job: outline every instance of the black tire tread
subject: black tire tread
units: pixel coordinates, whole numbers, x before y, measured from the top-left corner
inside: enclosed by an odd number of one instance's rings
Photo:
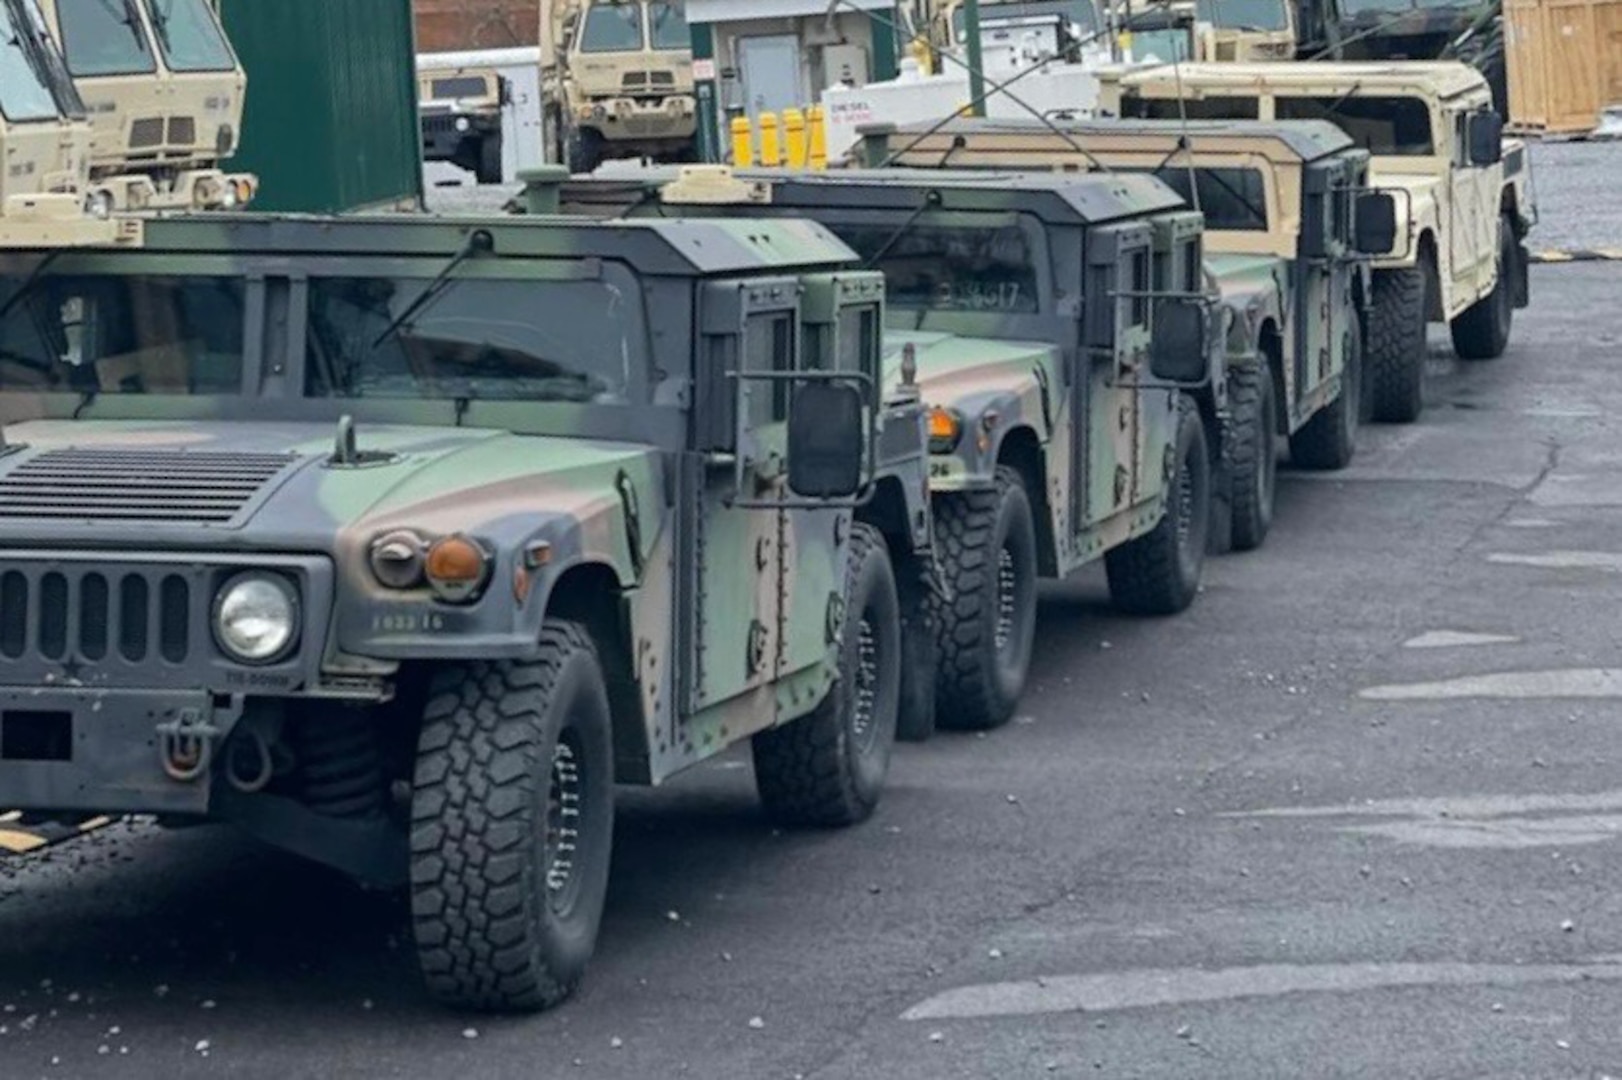
[[[1001,507],[1011,488],[1025,489],[1019,472],[1007,466],[997,466],[993,489],[940,494],[932,499],[938,560],[950,600],[933,594],[931,603],[937,635],[937,727],[947,730],[990,730],[1007,722],[1012,712],[996,699],[994,645],[986,637],[985,605],[996,603],[996,566],[991,548]]]
[[[1497,244],[1497,278],[1494,288],[1461,313],[1450,325],[1450,334],[1456,355],[1462,360],[1473,361],[1493,360],[1501,357],[1507,348],[1509,337],[1508,329],[1499,339],[1495,305],[1506,304],[1510,325],[1513,321],[1513,301],[1506,295],[1513,287],[1511,277],[1514,268],[1509,261],[1516,257],[1513,226],[1506,217],[1500,217]]]
[[[757,733],[751,743],[757,790],[769,816],[783,825],[839,828],[864,820],[874,809],[857,790],[845,761],[843,720],[835,714],[839,689],[836,685],[814,712],[781,726]],[[888,563],[888,554],[882,534],[871,526],[856,522],[851,528],[846,590],[847,600],[866,560],[880,557]]]
[[[1141,615],[1166,615],[1178,613],[1188,607],[1197,588],[1189,588],[1181,581],[1177,564],[1179,556],[1175,519],[1169,511],[1154,529],[1109,551],[1104,558],[1111,600],[1122,612]],[[1194,424],[1196,440],[1204,444],[1197,407],[1186,395],[1179,395],[1178,414],[1178,445],[1181,447],[1183,426]],[[1168,491],[1168,500],[1175,493]]]
[[[1423,409],[1423,378],[1426,348],[1425,340],[1427,288],[1425,267],[1419,266],[1377,271],[1373,274],[1372,303],[1365,338],[1366,376],[1372,400],[1371,417],[1380,422],[1408,423],[1417,420]]]
[[[1264,414],[1263,395],[1271,386],[1271,375],[1263,362],[1230,369],[1227,386],[1229,407],[1233,420],[1230,428],[1231,465],[1229,491],[1231,510],[1231,548],[1237,551],[1253,550],[1263,544],[1270,525],[1271,507],[1263,505],[1267,494],[1254,483],[1261,455],[1271,450],[1272,443],[1263,429],[1267,419]]]
[[[1367,356],[1357,324],[1353,324],[1353,354],[1342,374],[1342,389],[1336,398],[1318,411],[1289,438],[1291,462],[1298,467],[1320,471],[1335,471],[1349,465],[1355,454],[1356,435],[1361,417],[1355,414],[1362,404],[1353,405],[1348,389],[1364,378],[1363,367]]]
[[[421,971],[430,992],[441,1001],[463,1007],[504,1011],[525,1011],[553,1007],[573,993],[581,973],[552,973],[535,963],[534,926],[522,893],[535,890],[525,878],[525,849],[534,843],[533,803],[529,789],[536,767],[536,740],[526,729],[543,726],[545,706],[567,661],[576,653],[597,654],[589,634],[577,624],[548,620],[541,633],[539,655],[532,661],[482,662],[445,669],[436,675],[424,714],[416,771],[411,837],[411,905]]]

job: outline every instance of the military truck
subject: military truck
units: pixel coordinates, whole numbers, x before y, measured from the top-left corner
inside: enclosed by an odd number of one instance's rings
[[[876,423],[884,284],[829,232],[808,222],[650,221],[607,225],[567,219],[208,215],[149,220],[143,250],[0,254],[0,796],[10,808],[224,821],[377,886],[408,886],[417,951],[429,991],[454,1006],[524,1010],[558,1003],[580,980],[597,935],[609,867],[614,783],[655,784],[749,739],[760,796],[773,817],[792,824],[849,825],[871,814],[885,781],[902,685],[897,566],[915,558],[928,526],[923,410],[908,425]],[[909,454],[918,467],[904,485],[894,469]]]
[[[1183,65],[1114,74],[1101,97],[1115,112],[1131,117],[1330,120],[1372,154],[1371,184],[1394,195],[1398,226],[1392,249],[1374,259],[1365,355],[1373,419],[1409,423],[1422,413],[1427,323],[1447,322],[1457,356],[1468,361],[1500,357],[1509,342],[1514,311],[1530,302],[1525,238],[1536,219],[1530,184],[1530,163],[1523,143],[1502,138],[1503,125],[1480,73],[1457,62]]]
[[[450,69],[426,69],[419,73],[419,102],[424,160],[449,162],[474,174],[479,183],[494,184],[503,181],[502,108],[509,98],[506,83],[498,71],[464,66]]]
[[[220,164],[233,155],[239,143],[247,78],[208,0],[44,0],[45,13],[65,56],[67,68],[85,102],[94,130],[90,165],[94,197],[109,210],[229,208],[246,205],[256,194],[258,180],[246,173],[225,173]]]
[[[554,141],[554,161],[566,163],[572,172],[591,172],[605,160],[631,158],[670,161],[694,161],[697,123],[689,32],[680,0],[553,0],[541,26],[543,125]]]
[[[1102,558],[1114,602],[1129,613],[1170,614],[1188,607],[1198,590],[1208,533],[1211,484],[1206,419],[1185,387],[1204,387],[1221,357],[1221,342],[1211,333],[1205,299],[1178,286],[1199,272],[1200,220],[1171,189],[1153,178],[855,170],[834,173],[742,172],[704,168],[661,171],[565,184],[561,206],[570,213],[604,216],[673,214],[815,221],[830,228],[887,277],[887,380],[913,368],[929,414],[935,558],[945,585],[934,598],[937,641],[936,719],[944,728],[987,729],[1008,721],[1026,681],[1034,636],[1036,579],[1067,577]],[[1152,258],[1159,232],[1177,238],[1168,260]],[[731,180],[750,190],[730,200],[715,194]]]
[[[1326,121],[1108,121],[1047,123],[963,119],[936,129],[933,125],[870,133],[871,153],[896,166],[969,168],[1147,172],[1164,181],[1205,214],[1204,267],[1226,314],[1225,411],[1212,395],[1207,415],[1224,417],[1231,457],[1218,468],[1218,494],[1227,505],[1231,547],[1242,551],[1261,545],[1272,523],[1277,440],[1287,438],[1292,462],[1311,469],[1339,469],[1351,462],[1360,415],[1364,311],[1369,294],[1364,253],[1384,253],[1391,247],[1392,196],[1367,188],[1369,154]]]

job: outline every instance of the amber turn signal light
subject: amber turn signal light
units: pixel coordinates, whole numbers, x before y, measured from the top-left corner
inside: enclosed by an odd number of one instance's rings
[[[932,453],[947,453],[955,449],[962,434],[963,425],[961,417],[953,411],[942,407],[937,407],[931,410],[928,422],[929,448]]]
[[[424,568],[427,579],[440,599],[453,603],[464,603],[477,598],[488,579],[490,572],[490,556],[478,543],[464,536],[454,535],[438,540],[429,547]]]

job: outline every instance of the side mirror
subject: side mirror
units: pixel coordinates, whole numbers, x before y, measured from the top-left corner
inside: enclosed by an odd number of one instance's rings
[[[1385,192],[1367,191],[1357,195],[1354,211],[1355,223],[1353,241],[1357,253],[1368,255],[1382,255],[1391,252],[1396,245],[1398,234],[1395,196]]]
[[[1470,163],[1475,166],[1489,166],[1502,161],[1503,119],[1495,112],[1483,111],[1472,114],[1468,119],[1467,132]]]
[[[828,381],[814,381],[796,387],[788,423],[788,488],[798,497],[815,499],[852,497],[861,490],[866,433],[862,392],[853,384]]]
[[[1206,305],[1198,300],[1186,299],[1162,299],[1155,305],[1150,352],[1150,370],[1155,379],[1178,384],[1201,384],[1209,377],[1208,334],[1208,317]]]

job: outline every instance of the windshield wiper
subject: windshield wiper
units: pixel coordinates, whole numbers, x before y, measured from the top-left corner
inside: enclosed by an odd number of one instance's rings
[[[477,254],[486,254],[494,249],[494,241],[490,233],[481,229],[469,233],[463,245],[425,289],[404,308],[400,313],[372,342],[370,348],[375,350],[398,333],[428,306],[439,297],[449,283],[451,275],[466,261]]]
[[[63,249],[57,249],[45,255],[13,294],[0,304],[0,323],[4,320],[17,306],[30,297],[50,268],[63,253]]]
[[[913,227],[926,212],[941,205],[941,197],[939,191],[929,190],[924,199],[863,263],[863,269],[872,269]]]

